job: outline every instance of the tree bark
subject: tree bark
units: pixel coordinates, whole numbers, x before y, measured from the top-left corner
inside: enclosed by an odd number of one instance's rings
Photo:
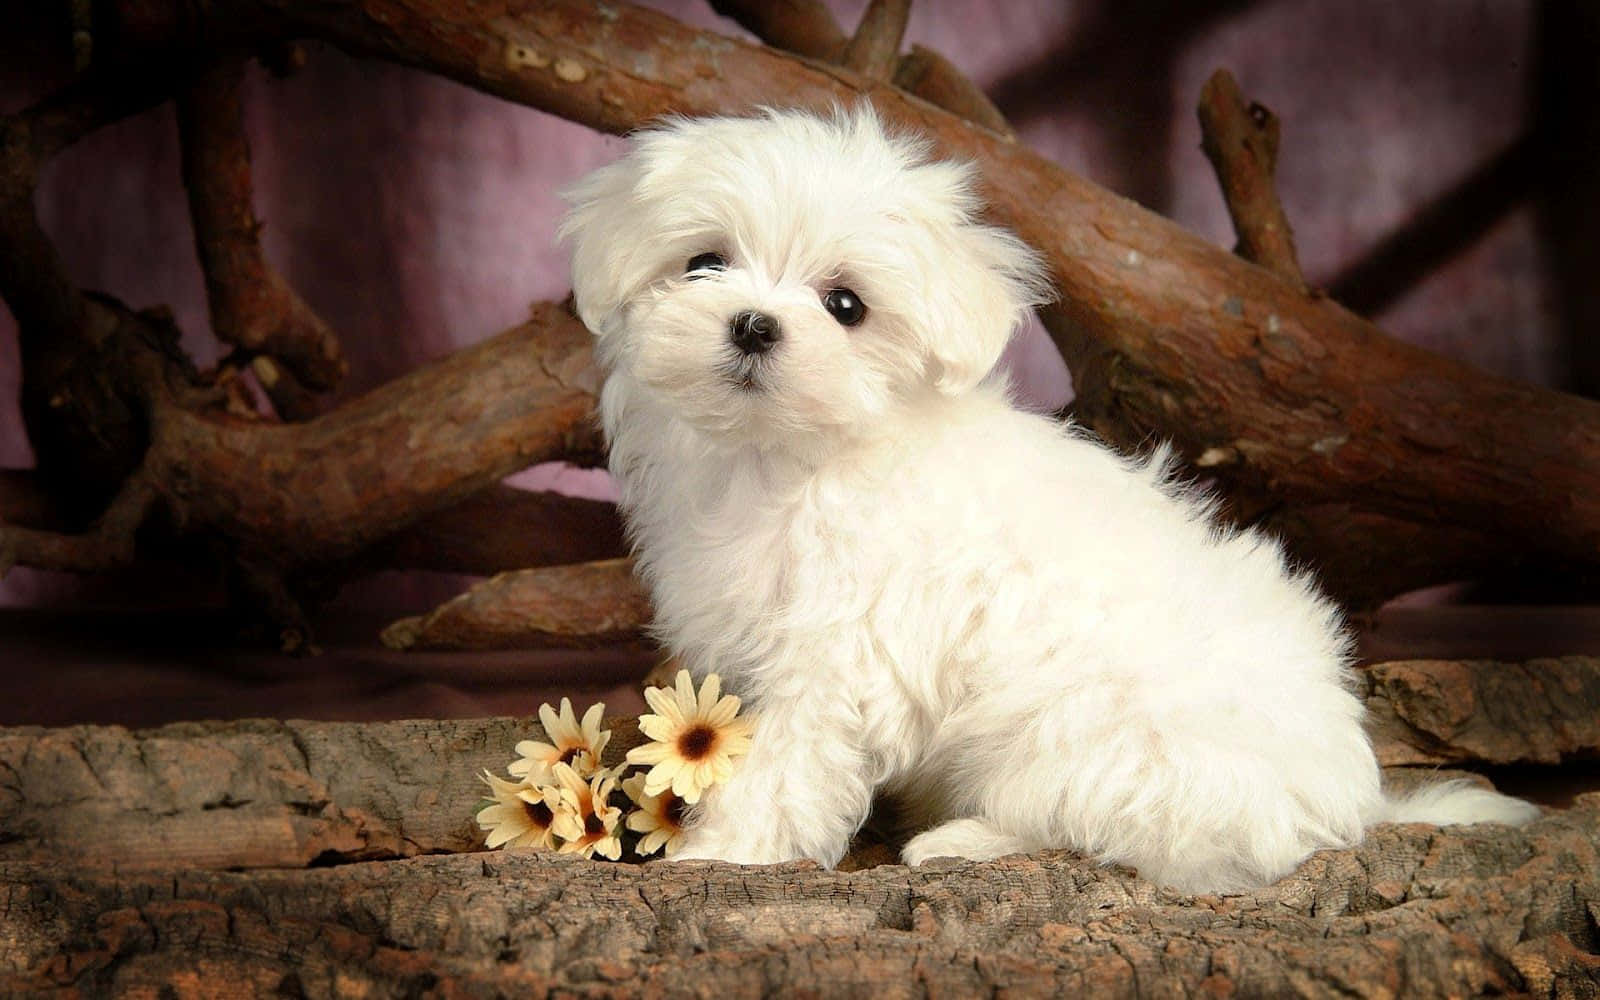
[[[309,6],[290,0],[239,0],[246,10],[272,9],[298,33],[328,39],[353,51],[413,65],[604,130],[622,132],[663,113],[735,113],[768,103],[820,107],[866,95],[887,118],[929,134],[943,153],[976,160],[994,213],[1046,256],[1062,300],[1044,316],[1074,372],[1081,418],[1114,443],[1134,448],[1154,430],[1172,438],[1189,458],[1214,456],[1208,472],[1228,484],[1266,491],[1300,504],[1355,502],[1375,512],[1514,536],[1540,552],[1591,562],[1600,560],[1600,404],[1494,376],[1390,338],[1366,321],[1052,165],[1032,152],[884,85],[680,24],[653,12],[618,3],[602,18],[575,1],[546,4],[511,17],[445,0],[378,0]]]
[[[1292,285],[1305,288],[1291,228],[1275,189],[1276,160],[1280,139],[1280,125],[1276,115],[1258,102],[1247,102],[1233,77],[1225,70],[1217,70],[1202,88],[1198,110],[1202,131],[1202,147],[1216,174],[1239,242],[1234,251],[1243,258],[1267,268]]]
[[[621,520],[615,504],[543,491],[529,491],[506,486],[494,486],[468,497],[460,503],[431,514],[379,542],[358,557],[360,563],[387,568],[417,569],[488,576],[519,569],[615,559],[628,553]]]
[[[974,995],[1006,991],[1024,995],[1145,996],[1155,994],[1444,997],[1508,993],[1545,997],[1590,996],[1600,984],[1595,921],[1600,909],[1600,796],[1587,796],[1572,810],[1521,828],[1379,826],[1358,849],[1320,852],[1275,886],[1238,895],[1186,897],[1153,887],[1124,868],[1098,868],[1065,852],[837,874],[801,863],[754,869],[716,863],[628,865],[517,851],[452,855],[330,867],[229,872],[171,867],[123,875],[50,863],[0,863],[0,990],[11,996],[68,990],[97,994],[203,992],[228,987],[256,995],[682,995],[755,996],[813,986],[836,996]]]
[[[1470,762],[1501,764],[1532,763],[1548,765],[1600,757],[1600,657],[1571,656],[1518,663],[1433,660],[1397,661],[1372,665],[1361,670],[1370,723],[1381,762],[1386,765],[1447,764]]]
[[[421,720],[369,724],[259,720],[179,724],[132,732],[119,727],[0,728],[0,862],[64,862],[125,872],[159,869],[281,867],[473,850],[482,840],[472,820],[482,788],[474,776],[486,769],[502,774],[517,740],[544,738],[536,718]],[[1590,657],[1514,664],[1432,661],[1381,664],[1363,669],[1361,681],[1377,755],[1387,764],[1555,762],[1600,757],[1600,662]],[[615,767],[642,738],[633,719],[609,718],[613,732],[603,763]],[[858,845],[858,856],[877,847],[870,837]]]
[[[299,385],[323,392],[335,387],[348,370],[339,342],[329,327],[267,262],[258,237],[263,226],[254,214],[249,145],[244,129],[241,100],[242,62],[225,59],[205,68],[177,100],[184,178],[193,222],[196,248],[204,273],[213,332],[220,341],[276,358]],[[283,415],[294,395],[274,393],[275,387],[292,383],[277,380],[262,383]]]
[[[650,599],[634,576],[632,559],[616,559],[599,562],[506,572],[477,585],[425,615],[400,619],[383,630],[383,644],[396,649],[487,649],[576,647],[623,644],[643,646],[651,614]]]
[[[1534,557],[1600,562],[1600,405],[1486,375],[1392,340],[1366,322],[1059,169],[1002,136],[852,73],[684,27],[653,12],[618,3],[602,13],[574,0],[521,9],[448,0],[223,0],[194,15],[148,5],[118,11],[133,53],[171,50],[198,40],[274,42],[293,35],[326,39],[356,52],[420,67],[596,127],[621,132],[664,112],[739,112],[765,102],[819,106],[868,96],[888,119],[930,134],[943,153],[971,158],[982,168],[994,213],[1045,254],[1063,299],[1044,315],[1074,371],[1080,417],[1115,444],[1134,448],[1154,431],[1177,441],[1180,451],[1238,494],[1279,496],[1314,518],[1320,508],[1346,517],[1346,507],[1524,543]],[[125,384],[130,340],[174,344],[171,331],[148,315],[137,322],[76,292],[26,206],[37,164],[78,134],[179,89],[168,74],[145,74],[144,83],[111,91],[75,104],[70,95],[35,113],[0,122],[9,162],[0,164],[0,237],[13,252],[0,256],[0,285],[24,329],[30,423],[46,477],[104,502],[111,489],[137,472],[150,389]],[[114,538],[77,545],[12,533],[0,549],[28,562],[30,552],[60,564],[103,565]],[[1459,546],[1451,535],[1434,578],[1459,569]],[[1426,582],[1430,559],[1419,557],[1407,586]],[[50,400],[66,399],[69,413],[51,411]]]
[[[44,568],[86,571],[126,565],[135,557],[134,534],[156,510],[182,531],[206,533],[230,554],[257,610],[280,627],[285,648],[302,648],[310,628],[290,583],[297,572],[346,560],[427,514],[451,506],[532,464],[557,459],[599,461],[603,448],[593,413],[599,380],[590,353],[591,335],[562,305],[537,305],[529,322],[390,383],[316,420],[287,425],[241,420],[190,409],[166,393],[168,374],[160,359],[142,352],[135,337],[123,344],[143,362],[145,378],[163,389],[149,392],[150,443],[113,503],[89,534],[67,535],[9,525],[0,526],[0,571],[13,562]]]

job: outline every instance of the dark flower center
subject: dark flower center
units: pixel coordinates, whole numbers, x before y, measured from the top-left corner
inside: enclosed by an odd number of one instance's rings
[[[598,836],[604,832],[605,828],[603,822],[597,814],[591,813],[585,818],[585,834],[589,836]]]
[[[715,745],[717,733],[715,729],[705,724],[697,724],[680,735],[677,742],[678,751],[683,758],[690,761],[697,761],[705,757]]]
[[[552,810],[541,801],[530,802],[522,800],[526,814],[536,827],[543,829],[549,826],[553,818]]]
[[[563,751],[560,758],[560,763],[565,763],[569,765],[585,751],[585,747],[581,745],[567,748]]]
[[[681,827],[686,804],[682,798],[669,792],[665,800],[663,811],[664,817],[668,824],[675,828]]]

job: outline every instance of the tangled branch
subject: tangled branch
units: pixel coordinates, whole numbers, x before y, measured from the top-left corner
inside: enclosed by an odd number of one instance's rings
[[[553,0],[513,15],[463,0],[217,0],[201,8],[139,2],[139,38],[95,38],[96,53],[123,44],[126,56],[62,94],[0,123],[0,290],[18,318],[26,377],[24,411],[43,483],[83,535],[0,525],[0,556],[34,565],[92,568],[131,559],[134,533],[148,520],[219,539],[250,594],[297,635],[306,627],[292,583],[307,568],[343,560],[539,458],[597,459],[586,334],[557,307],[542,306],[531,323],[314,420],[290,427],[227,414],[219,385],[184,360],[169,320],[78,290],[33,216],[33,185],[39,164],[86,132],[175,95],[182,95],[192,200],[217,330],[240,346],[266,382],[317,388],[338,375],[338,341],[261,259],[230,64],[209,59],[203,82],[140,66],[139,53],[273,46],[301,37],[422,69],[605,131],[623,132],[663,113],[732,113],[765,103],[819,107],[862,99],[980,167],[992,213],[1043,253],[1061,296],[1044,318],[1074,372],[1078,417],[1124,448],[1161,434],[1230,492],[1240,518],[1301,529],[1300,552],[1322,560],[1335,594],[1363,603],[1525,550],[1540,559],[1600,562],[1600,404],[1491,376],[1402,343],[1325,298],[1303,290],[1282,213],[1264,223],[1236,213],[1245,261],[1063,170],[1017,144],[979,90],[931,53],[899,55],[904,5],[875,2],[849,39],[819,4],[724,0],[721,8],[799,56],[698,31],[640,7]],[[1228,195],[1236,210],[1271,194],[1272,121],[1257,122],[1235,92],[1212,89],[1207,102],[1227,111],[1210,131],[1242,126],[1222,147],[1248,150],[1257,180]],[[1373,574],[1400,538],[1407,548],[1404,572]],[[1240,157],[1221,156],[1223,181],[1246,179]],[[108,24],[117,20],[135,0],[109,0]],[[309,412],[285,394],[287,416]]]

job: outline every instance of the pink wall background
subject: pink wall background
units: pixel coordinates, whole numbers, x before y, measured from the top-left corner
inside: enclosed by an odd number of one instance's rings
[[[1219,244],[1232,246],[1232,231],[1199,142],[1193,107],[1203,82],[1219,65],[1231,68],[1246,92],[1284,120],[1278,183],[1310,281],[1325,284],[1528,128],[1540,38],[1532,4],[1510,0],[1284,0],[1185,5],[1142,0],[1096,2],[925,0],[914,6],[907,39],[941,51],[994,95],[1028,144],[1066,167],[1156,209]],[[254,151],[257,208],[271,259],[342,336],[352,367],[345,394],[359,392],[519,321],[530,301],[564,296],[568,287],[565,253],[553,243],[561,187],[619,153],[622,142],[444,81],[312,46],[308,66],[284,80],[252,68],[247,85],[247,123]],[[215,360],[179,175],[176,127],[168,106],[94,135],[52,164],[41,189],[39,211],[79,282],[139,305],[170,305],[197,360]],[[1560,386],[1572,378],[1534,206],[1527,203],[1496,218],[1479,238],[1377,316],[1400,337],[1508,375]],[[1040,405],[1060,405],[1070,392],[1068,376],[1049,342],[1034,328],[1018,339],[1008,359],[1017,378]],[[16,409],[18,362],[12,317],[0,308],[0,466],[29,466],[33,460]],[[0,106],[15,110],[40,88],[19,37],[0,12]],[[19,569],[0,585],[0,605],[78,600],[85,592],[67,577]],[[696,24],[738,34],[697,0],[655,5]],[[580,492],[605,492],[603,476],[557,476],[558,485]],[[842,23],[853,26],[864,1],[832,3]]]

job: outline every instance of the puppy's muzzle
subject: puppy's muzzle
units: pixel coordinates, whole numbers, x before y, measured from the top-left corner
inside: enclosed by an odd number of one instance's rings
[[[743,354],[752,355],[767,353],[781,338],[781,327],[776,318],[763,313],[746,311],[738,314],[730,321],[730,336],[733,343]]]

